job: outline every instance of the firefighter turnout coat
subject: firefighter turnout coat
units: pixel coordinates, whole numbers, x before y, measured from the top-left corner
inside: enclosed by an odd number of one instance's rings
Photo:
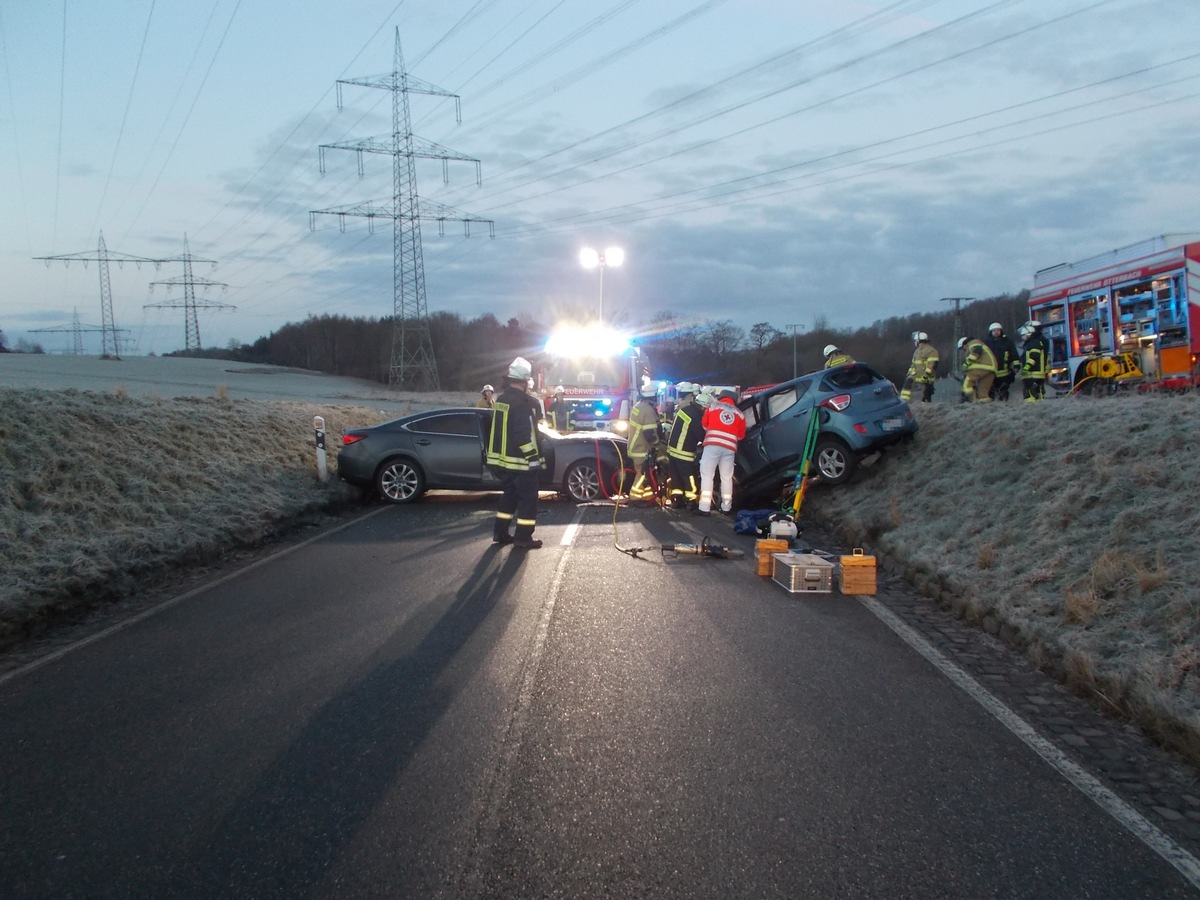
[[[970,339],[965,346],[964,368],[965,372],[962,390],[963,399],[972,402],[985,402],[989,400],[989,392],[997,373],[997,358],[989,346],[979,339]]]
[[[629,422],[630,429],[626,454],[638,465],[642,462],[658,443],[660,418],[658,411],[649,398],[642,397],[630,411]]]
[[[539,403],[525,391],[517,387],[509,386],[495,400],[486,461],[489,466],[510,471],[526,471],[530,469],[530,464],[540,458],[537,437],[536,422],[541,412]]]

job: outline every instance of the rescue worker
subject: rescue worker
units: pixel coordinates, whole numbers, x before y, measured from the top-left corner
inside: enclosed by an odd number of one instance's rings
[[[660,434],[659,430],[661,421],[657,408],[657,388],[651,384],[645,384],[640,391],[640,398],[630,412],[627,454],[637,474],[629,493],[632,499],[648,499],[655,495],[651,472],[655,464]]]
[[[1044,399],[1045,393],[1045,382],[1048,372],[1048,344],[1041,332],[1040,323],[1031,320],[1020,327],[1017,332],[1023,339],[1020,360],[1023,385],[1023,400],[1032,402]]]
[[[983,341],[970,337],[963,337],[958,342],[957,347],[964,352],[964,378],[962,386],[962,402],[989,402],[990,398],[988,392],[996,376],[996,358],[992,351]]]
[[[828,344],[823,348],[824,366],[826,369],[855,362],[854,358],[848,354],[842,351],[835,344]]]
[[[990,399],[1005,402],[1009,399],[1009,390],[1019,366],[1019,356],[1014,342],[1006,334],[1000,322],[994,322],[989,325],[989,336],[984,340],[996,359],[997,372],[989,393]]]
[[[923,392],[921,402],[930,402],[934,393],[937,367],[940,359],[937,349],[929,342],[929,335],[923,331],[914,331],[912,337],[915,348],[908,372],[900,394],[901,399],[906,402],[910,401],[914,387],[920,386]]]
[[[494,406],[494,387],[490,384],[485,384],[481,390],[481,396],[475,405],[476,408],[481,408],[492,409]]]
[[[715,476],[719,470],[721,486],[721,512],[727,514],[732,512],[733,479],[735,455],[738,443],[746,434],[746,425],[743,413],[736,405],[736,394],[730,390],[722,390],[703,415],[701,423],[704,430],[700,463],[701,488],[697,513],[703,516],[710,515],[713,497]]]
[[[673,418],[667,444],[670,489],[669,494],[672,507],[683,508],[698,501],[699,493],[699,472],[698,453],[703,434],[701,423],[704,411],[698,401],[699,385],[689,382],[680,382],[677,386],[678,406]]]
[[[517,548],[536,549],[542,547],[542,540],[533,537],[536,519],[541,462],[537,439],[537,421],[539,406],[527,389],[532,364],[518,356],[509,367],[504,390],[495,399],[486,460],[488,465],[500,481],[503,489],[495,517],[493,543],[510,544]],[[511,535],[509,529],[515,517],[515,530]]]
[[[573,430],[574,424],[572,412],[565,400],[565,389],[561,384],[554,388],[554,398],[548,410],[548,422],[551,427],[560,432],[566,432]]]
[[[527,393],[534,402],[536,409],[536,421],[541,422],[546,419],[544,403],[537,391],[534,379],[531,377],[527,379]]]

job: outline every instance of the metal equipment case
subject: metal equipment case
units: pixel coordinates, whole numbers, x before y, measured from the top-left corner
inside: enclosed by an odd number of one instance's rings
[[[831,593],[834,565],[816,555],[793,552],[773,554],[773,580],[782,586],[790,593]]]

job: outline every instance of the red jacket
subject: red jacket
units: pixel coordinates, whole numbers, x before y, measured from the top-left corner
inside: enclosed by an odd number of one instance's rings
[[[739,440],[745,436],[746,430],[744,415],[730,399],[722,399],[711,405],[705,412],[701,423],[706,433],[701,446],[716,446],[735,451]]]

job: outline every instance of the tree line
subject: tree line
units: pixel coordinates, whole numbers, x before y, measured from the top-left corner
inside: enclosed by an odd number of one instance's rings
[[[913,352],[911,332],[926,331],[942,356],[941,373],[950,374],[955,357],[956,315],[959,335],[983,338],[991,321],[999,321],[1011,336],[1028,317],[1028,292],[974,301],[960,308],[884,319],[858,329],[833,329],[822,315],[809,327],[787,332],[765,321],[744,329],[727,320],[695,322],[664,309],[647,322],[627,327],[650,360],[654,376],[668,381],[688,380],[711,384],[755,385],[773,383],[823,367],[822,347],[832,343],[862,362],[867,362],[898,385],[903,381]],[[169,355],[211,357],[305,369],[388,383],[393,337],[393,318],[356,318],[326,314],[287,324],[250,344],[233,343],[222,349],[183,351]],[[513,317],[502,323],[491,313],[469,320],[450,312],[436,312],[428,320],[441,387],[446,390],[473,391],[500,379],[514,355],[536,357],[555,323]]]

